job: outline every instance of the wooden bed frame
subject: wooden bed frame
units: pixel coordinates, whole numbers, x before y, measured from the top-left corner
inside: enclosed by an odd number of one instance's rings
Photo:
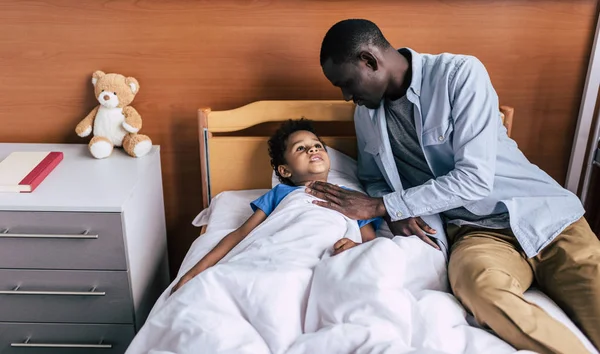
[[[235,109],[222,111],[211,111],[209,107],[198,111],[201,170],[202,176],[202,196],[203,208],[207,208],[212,197],[225,190],[270,189],[272,172],[267,146],[267,141],[279,122],[289,119],[307,118],[315,121],[315,128],[326,144],[356,159],[356,144],[353,121],[355,105],[351,102],[340,101],[298,100],[289,101],[258,101]],[[500,106],[501,117],[510,137],[512,127],[514,108],[507,106]]]

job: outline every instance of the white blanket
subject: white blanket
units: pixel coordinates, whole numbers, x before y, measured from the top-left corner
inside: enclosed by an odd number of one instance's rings
[[[360,236],[356,223],[335,212],[311,204],[312,197],[300,191],[295,191],[283,200],[273,213],[218,264],[201,273],[170,297],[170,286],[155,305],[146,322],[128,349],[127,353],[290,353],[514,353],[513,348],[490,333],[468,325],[465,311],[448,291],[445,256],[414,237],[389,239],[382,237],[331,257],[331,246],[345,236],[358,241]],[[210,231],[194,243],[179,272],[179,277],[207,253],[229,230]]]

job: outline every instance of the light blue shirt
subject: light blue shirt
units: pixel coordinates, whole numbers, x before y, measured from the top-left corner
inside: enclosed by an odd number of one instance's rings
[[[403,189],[388,137],[383,101],[378,109],[372,110],[362,106],[356,107],[354,120],[358,143],[358,171],[360,179],[371,196],[383,197],[387,211],[393,221],[420,216],[433,216],[447,210],[462,207],[477,215],[497,214],[508,211],[511,229],[528,257],[533,257],[569,225],[583,216],[585,210],[577,196],[565,189],[538,167],[527,160],[514,141],[508,137],[500,118],[498,98],[484,65],[474,56],[446,54],[437,55],[421,54],[407,48],[412,54],[412,82],[406,94],[408,99],[414,106],[414,117],[418,138],[428,164],[435,178],[422,185]],[[445,234],[438,228],[436,237],[446,244]]]

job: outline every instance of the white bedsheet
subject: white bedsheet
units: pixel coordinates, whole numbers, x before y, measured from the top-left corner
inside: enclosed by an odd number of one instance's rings
[[[344,236],[355,239],[360,237],[356,224],[337,213],[314,206],[309,201],[313,198],[298,190],[286,198],[266,221],[253,232],[217,265],[205,271],[169,297],[170,286],[157,302],[146,322],[126,353],[290,353],[515,353],[513,348],[492,334],[468,324],[466,312],[448,291],[445,256],[414,237],[379,238],[333,257],[329,255],[333,243]],[[199,216],[198,223],[211,219],[207,233],[194,242],[179,271],[178,278],[207,253],[220,239],[246,219],[250,213],[248,202],[265,192],[265,190],[227,194],[221,209],[212,208]],[[554,305],[546,298],[538,298],[546,309]]]

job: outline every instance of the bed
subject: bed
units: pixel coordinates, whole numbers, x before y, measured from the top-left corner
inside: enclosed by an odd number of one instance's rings
[[[326,253],[316,262],[310,263],[310,272],[298,266],[304,258],[272,243],[249,243],[234,255],[196,277],[171,296],[169,287],[155,304],[146,322],[134,339],[126,353],[410,353],[515,353],[515,349],[489,332],[479,327],[450,293],[446,271],[447,255],[426,245],[415,237],[394,237],[386,227],[381,227],[377,239],[333,257]],[[357,154],[353,125],[354,104],[341,101],[258,101],[236,109],[221,111],[202,109],[198,111],[203,210],[192,223],[200,228],[200,235],[190,248],[172,285],[228,233],[238,227],[252,213],[249,204],[276,184],[267,153],[267,140],[280,121],[304,117],[315,121],[315,127],[332,152],[332,174],[351,184],[352,160]],[[525,293],[528,299],[543,308],[573,331],[593,353],[597,353],[591,344],[557,306],[543,294],[534,289]],[[277,235],[279,225],[302,218],[305,206],[298,203],[298,214],[285,218],[282,212],[267,219],[264,229]],[[510,135],[514,109],[502,105],[499,116]],[[257,263],[245,254],[263,254],[260,265],[268,275],[255,273]],[[293,240],[296,234],[308,235],[305,227],[280,234]],[[294,265],[290,268],[275,266],[278,259]],[[321,212],[333,225],[339,219]],[[311,248],[306,244],[289,243],[297,246]],[[315,242],[328,236],[324,232]],[[278,217],[279,222],[269,220]]]

